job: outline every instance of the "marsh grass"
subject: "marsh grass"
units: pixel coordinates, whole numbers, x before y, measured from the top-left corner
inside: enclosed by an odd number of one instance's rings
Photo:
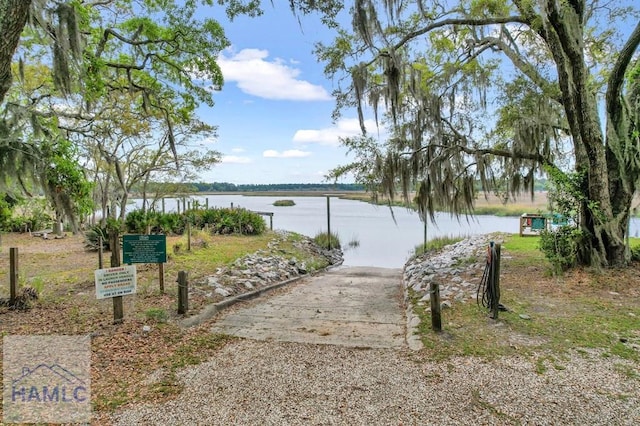
[[[341,243],[338,234],[332,232],[330,236],[327,232],[324,232],[320,231],[315,235],[313,239],[316,244],[326,249],[333,248],[331,249],[341,248]]]

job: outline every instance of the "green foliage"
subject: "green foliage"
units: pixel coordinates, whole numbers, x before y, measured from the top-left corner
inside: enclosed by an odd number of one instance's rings
[[[100,245],[100,238],[102,238],[102,244],[103,250],[110,250],[109,237],[109,231],[107,226],[102,226],[98,224],[90,227],[85,233],[85,247],[92,250],[98,250]]]
[[[277,207],[284,207],[295,206],[295,202],[292,200],[278,200],[274,202],[273,205]]]
[[[441,236],[428,240],[426,244],[421,244],[415,247],[414,252],[415,255],[420,255],[432,251],[437,251],[443,248],[448,245],[454,244],[465,239],[461,236],[444,235],[446,236]]]
[[[205,224],[210,224],[211,232],[219,234],[229,234],[258,235],[262,234],[266,228],[265,222],[261,215],[242,208],[216,208],[212,209],[198,210],[188,212],[190,219],[194,225],[201,229],[205,227]]]
[[[11,232],[16,232],[37,231],[51,228],[53,219],[46,208],[46,200],[42,199],[29,199],[14,204],[13,211],[13,215],[5,223],[0,222],[0,230]]]
[[[169,316],[168,315],[165,309],[159,308],[157,308],[153,307],[155,308],[150,308],[145,311],[144,314],[147,319],[154,321],[158,323],[163,323],[167,322]]]
[[[551,231],[545,230],[541,233],[539,243],[540,249],[553,266],[556,273],[560,273],[577,265],[578,257],[578,248],[583,235],[582,231],[573,226],[563,226]]]
[[[0,230],[8,230],[12,218],[13,212],[13,206],[10,205],[4,197],[0,197]]]
[[[553,212],[559,213],[565,217],[571,219],[574,223],[578,222],[581,205],[587,201],[586,188],[585,184],[586,176],[586,172],[580,172],[566,173],[554,167],[546,167],[545,170],[549,177],[548,199],[551,205]]]
[[[207,225],[212,233],[227,234],[260,235],[266,230],[266,224],[261,216],[245,209],[238,209],[222,208],[214,209],[190,210],[183,214],[171,213],[164,214],[151,211],[134,210],[127,215],[125,222],[127,232],[134,233],[146,233],[148,228],[153,233],[161,233],[182,235],[185,231],[188,222],[195,229],[203,229]]]
[[[41,145],[41,161],[47,165],[43,167],[44,175],[41,182],[48,187],[47,194],[52,202],[54,208],[60,212],[64,211],[74,223],[77,217],[88,215],[93,210],[92,193],[93,184],[87,180],[83,170],[78,161],[78,150],[67,140],[62,139],[51,143],[46,142]]]
[[[331,233],[330,235],[326,232],[320,232],[314,236],[313,240],[316,244],[325,249],[341,249],[341,243],[339,237],[337,233]]]

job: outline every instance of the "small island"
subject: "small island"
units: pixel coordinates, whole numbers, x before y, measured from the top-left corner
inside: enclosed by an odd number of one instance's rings
[[[273,203],[274,206],[280,207],[284,207],[295,206],[295,202],[292,200],[288,200],[284,199],[286,200],[278,200]]]

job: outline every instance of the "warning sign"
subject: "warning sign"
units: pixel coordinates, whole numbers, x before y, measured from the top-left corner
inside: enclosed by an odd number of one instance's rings
[[[96,295],[97,299],[102,299],[133,294],[136,294],[136,269],[135,265],[129,265],[125,266],[115,267],[95,270]]]

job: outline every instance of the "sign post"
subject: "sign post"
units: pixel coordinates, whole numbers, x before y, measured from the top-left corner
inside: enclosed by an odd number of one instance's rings
[[[166,251],[166,235],[161,234],[157,235],[144,235],[132,234],[130,235],[123,235],[123,263],[127,264],[142,263],[157,263],[159,267],[159,278],[160,292],[164,295],[164,264],[167,258]]]

